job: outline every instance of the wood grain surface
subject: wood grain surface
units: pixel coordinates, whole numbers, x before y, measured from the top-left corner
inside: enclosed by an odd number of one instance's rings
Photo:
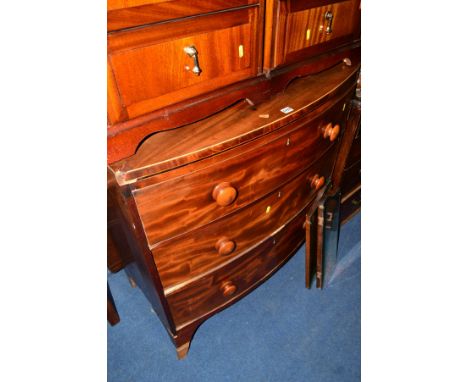
[[[359,38],[360,20],[359,0],[332,1],[320,0],[313,1],[303,0],[282,0],[278,1],[272,0],[267,3],[267,8],[276,10],[266,14],[266,25],[270,26],[271,32],[267,33],[265,56],[265,68],[270,70],[281,65],[292,63],[337,47]],[[325,17],[327,12],[331,12],[333,16],[331,24],[331,33],[327,33],[327,28],[330,24]]]
[[[203,319],[215,310],[219,310],[232,303],[256,287],[282,266],[304,240],[305,234],[302,228],[305,218],[304,211],[301,211],[291,222],[251,251],[224,267],[203,277],[172,294],[167,296],[174,321],[178,330],[179,330],[197,320]],[[224,297],[221,287],[226,280],[236,285],[236,292],[228,297]]]
[[[108,34],[108,59],[113,75],[107,78],[111,81],[115,78],[115,83],[108,86],[117,88],[119,96],[119,105],[112,97],[110,110],[114,113],[109,115],[111,124],[117,122],[127,114],[130,119],[168,105],[256,75],[257,71],[257,19],[258,7],[225,12],[222,16],[211,15],[185,19],[176,22],[166,23]],[[194,46],[197,51],[201,74],[197,75],[192,72],[194,60],[185,53],[184,48]],[[242,56],[238,53],[242,45]],[[121,110],[119,114],[113,110]]]
[[[273,191],[267,196],[252,204],[245,207],[235,213],[224,217],[216,222],[166,241],[153,247],[153,254],[166,293],[179,288],[184,284],[215,268],[232,261],[244,252],[269,236],[276,230],[288,222],[296,213],[304,208],[313,198],[317,190],[311,187],[310,180],[314,175],[319,174],[326,177],[330,177],[335,156],[334,151],[329,152],[307,170],[285,185]],[[224,237],[233,242],[235,246],[234,250],[227,255],[223,256],[219,254],[216,245],[219,239]]]
[[[176,129],[155,134],[143,142],[134,156],[110,165],[120,184],[130,183],[138,179],[177,167],[212,155],[236,146],[280,128],[304,115],[313,111],[318,115],[337,103],[349,89],[347,87],[354,87],[354,80],[347,85],[348,80],[353,78],[358,70],[358,65],[338,65],[333,68],[316,75],[309,76],[293,80],[285,91],[252,108],[248,102],[243,101],[225,110],[199,122]],[[289,106],[293,111],[285,114],[281,110]],[[219,128],[225,126],[230,128]],[[339,89],[338,94],[334,94]]]
[[[195,1],[179,0],[167,0],[163,1],[147,0],[136,0],[132,1],[124,0],[108,0],[107,25],[107,30],[111,31],[165,21],[229,9],[248,5],[258,3],[258,0],[199,0]]]
[[[334,143],[322,137],[322,129],[332,117],[336,122],[343,121],[343,104],[339,104],[328,113],[311,121],[307,117],[292,124],[285,130],[283,135],[271,141],[266,138],[256,142],[257,146],[246,152],[242,146],[234,151],[231,158],[186,175],[134,191],[134,197],[149,245],[153,245],[161,241],[216,220],[260,198],[298,174],[316,160]],[[212,191],[219,183],[228,182],[237,190],[237,198],[231,205],[221,207],[212,199]]]
[[[353,9],[354,5],[353,1],[346,1],[303,10],[295,12],[291,12],[288,16],[285,32],[285,37],[284,52],[285,58],[290,53],[318,44],[323,43],[342,36],[351,35],[354,27],[353,23],[354,19],[349,15],[353,15]],[[325,12],[332,12],[333,16],[331,33],[326,33],[326,28],[328,23],[325,19]],[[308,36],[307,30],[310,31]]]
[[[299,63],[292,64],[288,67],[283,67],[264,75],[251,78],[194,97],[135,118],[116,123],[108,123],[108,144],[107,159],[110,164],[133,155],[144,140],[155,133],[175,129],[200,121],[221,111],[239,101],[248,98],[256,105],[263,103],[272,97],[282,92],[287,85],[292,79],[319,73],[334,67],[346,58],[351,59],[353,67],[358,67],[360,60],[360,45],[356,43],[318,56],[309,58]],[[352,75],[347,81],[350,87],[355,81]],[[323,97],[328,98],[333,96],[334,90]],[[339,85],[335,90],[339,92],[341,89]]]

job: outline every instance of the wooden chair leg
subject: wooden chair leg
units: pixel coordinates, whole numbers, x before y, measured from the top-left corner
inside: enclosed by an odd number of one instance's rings
[[[317,212],[317,234],[316,257],[317,261],[316,268],[316,287],[320,289],[322,288],[323,280],[323,253],[324,231],[324,213],[325,209],[324,205],[324,201],[322,201],[319,206]]]
[[[313,266],[316,264],[317,278],[317,285],[320,281],[321,286],[322,268],[323,226],[324,205],[326,198],[326,193],[330,186],[330,181],[327,181],[327,183],[319,192],[315,200],[310,207],[306,215],[306,221],[304,225],[306,232],[306,252],[305,256],[306,278],[305,282],[306,284],[306,288],[310,289],[312,276],[314,272]],[[316,238],[310,232],[318,232],[321,230],[322,234]],[[319,209],[322,216],[319,218]],[[320,221],[321,223],[321,227],[317,226]],[[320,262],[320,270],[318,267]]]
[[[306,215],[306,220],[304,226],[306,232],[305,255],[305,284],[306,288],[311,289],[312,278],[315,272],[316,261],[315,240],[315,236],[310,232],[315,232],[316,228],[316,222],[315,211],[312,216]]]

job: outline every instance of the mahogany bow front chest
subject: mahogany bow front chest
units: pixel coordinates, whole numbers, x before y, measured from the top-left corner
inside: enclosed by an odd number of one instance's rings
[[[242,298],[279,269],[307,239],[306,283],[310,285],[319,233],[311,219],[327,190],[338,187],[349,149],[342,146],[355,131],[355,118],[349,118],[355,108],[353,100],[360,66],[360,4],[359,0],[240,0],[220,1],[108,0],[108,211],[109,269],[115,272],[124,267],[147,297],[175,344],[179,357],[185,356],[194,332],[203,321]]]

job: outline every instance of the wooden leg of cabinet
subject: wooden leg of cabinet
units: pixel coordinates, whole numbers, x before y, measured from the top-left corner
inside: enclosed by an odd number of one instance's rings
[[[178,359],[180,360],[185,358],[188,352],[190,345],[190,341],[181,346],[176,348],[177,354]]]
[[[113,326],[120,322],[120,317],[117,310],[113,297],[108,284],[107,285],[107,319],[110,325]]]
[[[177,335],[172,337],[173,342],[176,347],[177,356],[179,360],[183,359],[187,356],[193,336],[201,323],[199,322],[190,325],[180,330]]]

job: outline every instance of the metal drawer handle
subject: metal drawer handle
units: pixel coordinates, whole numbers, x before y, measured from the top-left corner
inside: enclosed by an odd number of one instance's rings
[[[333,13],[331,11],[327,11],[324,17],[327,22],[328,20],[328,24],[326,28],[326,32],[327,34],[331,34],[332,33],[332,29]]]
[[[194,68],[193,66],[192,71],[195,75],[199,76],[200,75],[202,70],[201,69],[199,65],[198,56],[198,52],[195,47],[195,46],[191,45],[193,46],[188,46],[184,48],[184,52],[190,57],[193,58],[194,64]]]

